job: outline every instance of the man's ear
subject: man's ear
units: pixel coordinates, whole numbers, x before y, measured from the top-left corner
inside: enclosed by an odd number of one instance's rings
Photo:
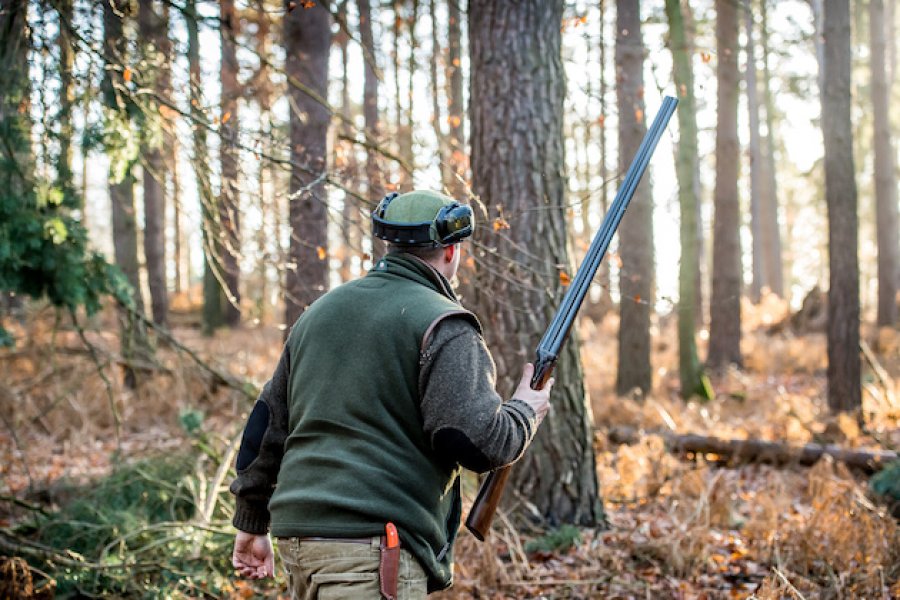
[[[447,263],[451,263],[457,250],[455,243],[445,247],[443,254],[444,261]]]

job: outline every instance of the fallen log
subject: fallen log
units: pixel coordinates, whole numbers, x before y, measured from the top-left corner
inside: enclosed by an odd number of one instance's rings
[[[629,427],[613,427],[606,433],[610,442],[616,444],[632,444],[637,442],[641,436],[649,434],[660,435],[665,440],[666,446],[670,452],[681,454],[692,454],[715,455],[720,462],[761,462],[781,465],[794,464],[809,466],[814,464],[824,455],[829,455],[835,460],[868,473],[877,472],[889,463],[900,458],[897,453],[888,451],[848,449],[833,445],[809,444],[802,446],[794,446],[784,443],[750,439],[746,440],[727,440],[714,437],[689,434],[679,434],[663,431],[644,431]]]

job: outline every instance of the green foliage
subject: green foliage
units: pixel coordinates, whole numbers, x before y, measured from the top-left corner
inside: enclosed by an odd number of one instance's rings
[[[54,513],[19,527],[17,534],[80,563],[83,567],[45,562],[34,564],[57,580],[57,597],[114,597],[159,598],[219,597],[231,590],[232,569],[230,563],[234,532],[227,523],[233,510],[229,494],[223,489],[218,489],[216,507],[209,525],[200,521],[200,509],[205,505],[209,482],[206,472],[216,470],[219,465],[202,454],[184,452],[154,458],[116,468],[108,477],[88,485],[68,489],[64,495],[72,499]]]
[[[100,255],[89,248],[87,231],[64,204],[62,189],[32,178],[28,144],[20,127],[7,123],[0,130],[4,147],[20,150],[0,153],[0,291],[26,295],[36,298],[47,298],[53,305],[73,310],[83,306],[89,314],[99,310],[101,296],[112,295],[126,304],[131,302],[128,284],[123,275]],[[8,333],[0,327],[0,343],[10,340]]]
[[[875,494],[892,499],[893,501],[900,502],[900,460],[896,460],[887,465],[884,469],[871,478],[870,483],[870,488]]]
[[[550,531],[544,535],[528,542],[525,545],[525,551],[530,553],[534,552],[549,553],[566,551],[578,544],[582,541],[581,533],[578,528],[572,525],[564,525],[559,528]]]
[[[180,411],[179,416],[179,423],[189,435],[193,435],[199,433],[202,426],[205,414],[201,410],[189,408],[185,408]]]

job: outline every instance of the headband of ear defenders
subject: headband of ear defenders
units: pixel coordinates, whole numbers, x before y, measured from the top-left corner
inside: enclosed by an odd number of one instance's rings
[[[392,221],[384,219],[388,206],[398,195],[395,191],[383,198],[372,214],[373,234],[380,239],[396,244],[412,246],[431,246],[436,247],[454,244],[471,235],[474,230],[474,219],[471,207],[455,201],[440,208],[433,220],[409,223]]]

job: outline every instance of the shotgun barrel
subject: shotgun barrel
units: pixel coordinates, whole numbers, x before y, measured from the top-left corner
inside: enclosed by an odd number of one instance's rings
[[[534,375],[530,384],[532,389],[541,390],[552,373],[563,345],[567,338],[592,281],[641,179],[647,168],[651,157],[678,103],[676,98],[667,95],[663,101],[660,109],[647,132],[599,229],[593,240],[585,257],[537,348]],[[512,465],[506,465],[489,473],[482,485],[466,521],[466,526],[477,539],[483,541],[489,530]]]

